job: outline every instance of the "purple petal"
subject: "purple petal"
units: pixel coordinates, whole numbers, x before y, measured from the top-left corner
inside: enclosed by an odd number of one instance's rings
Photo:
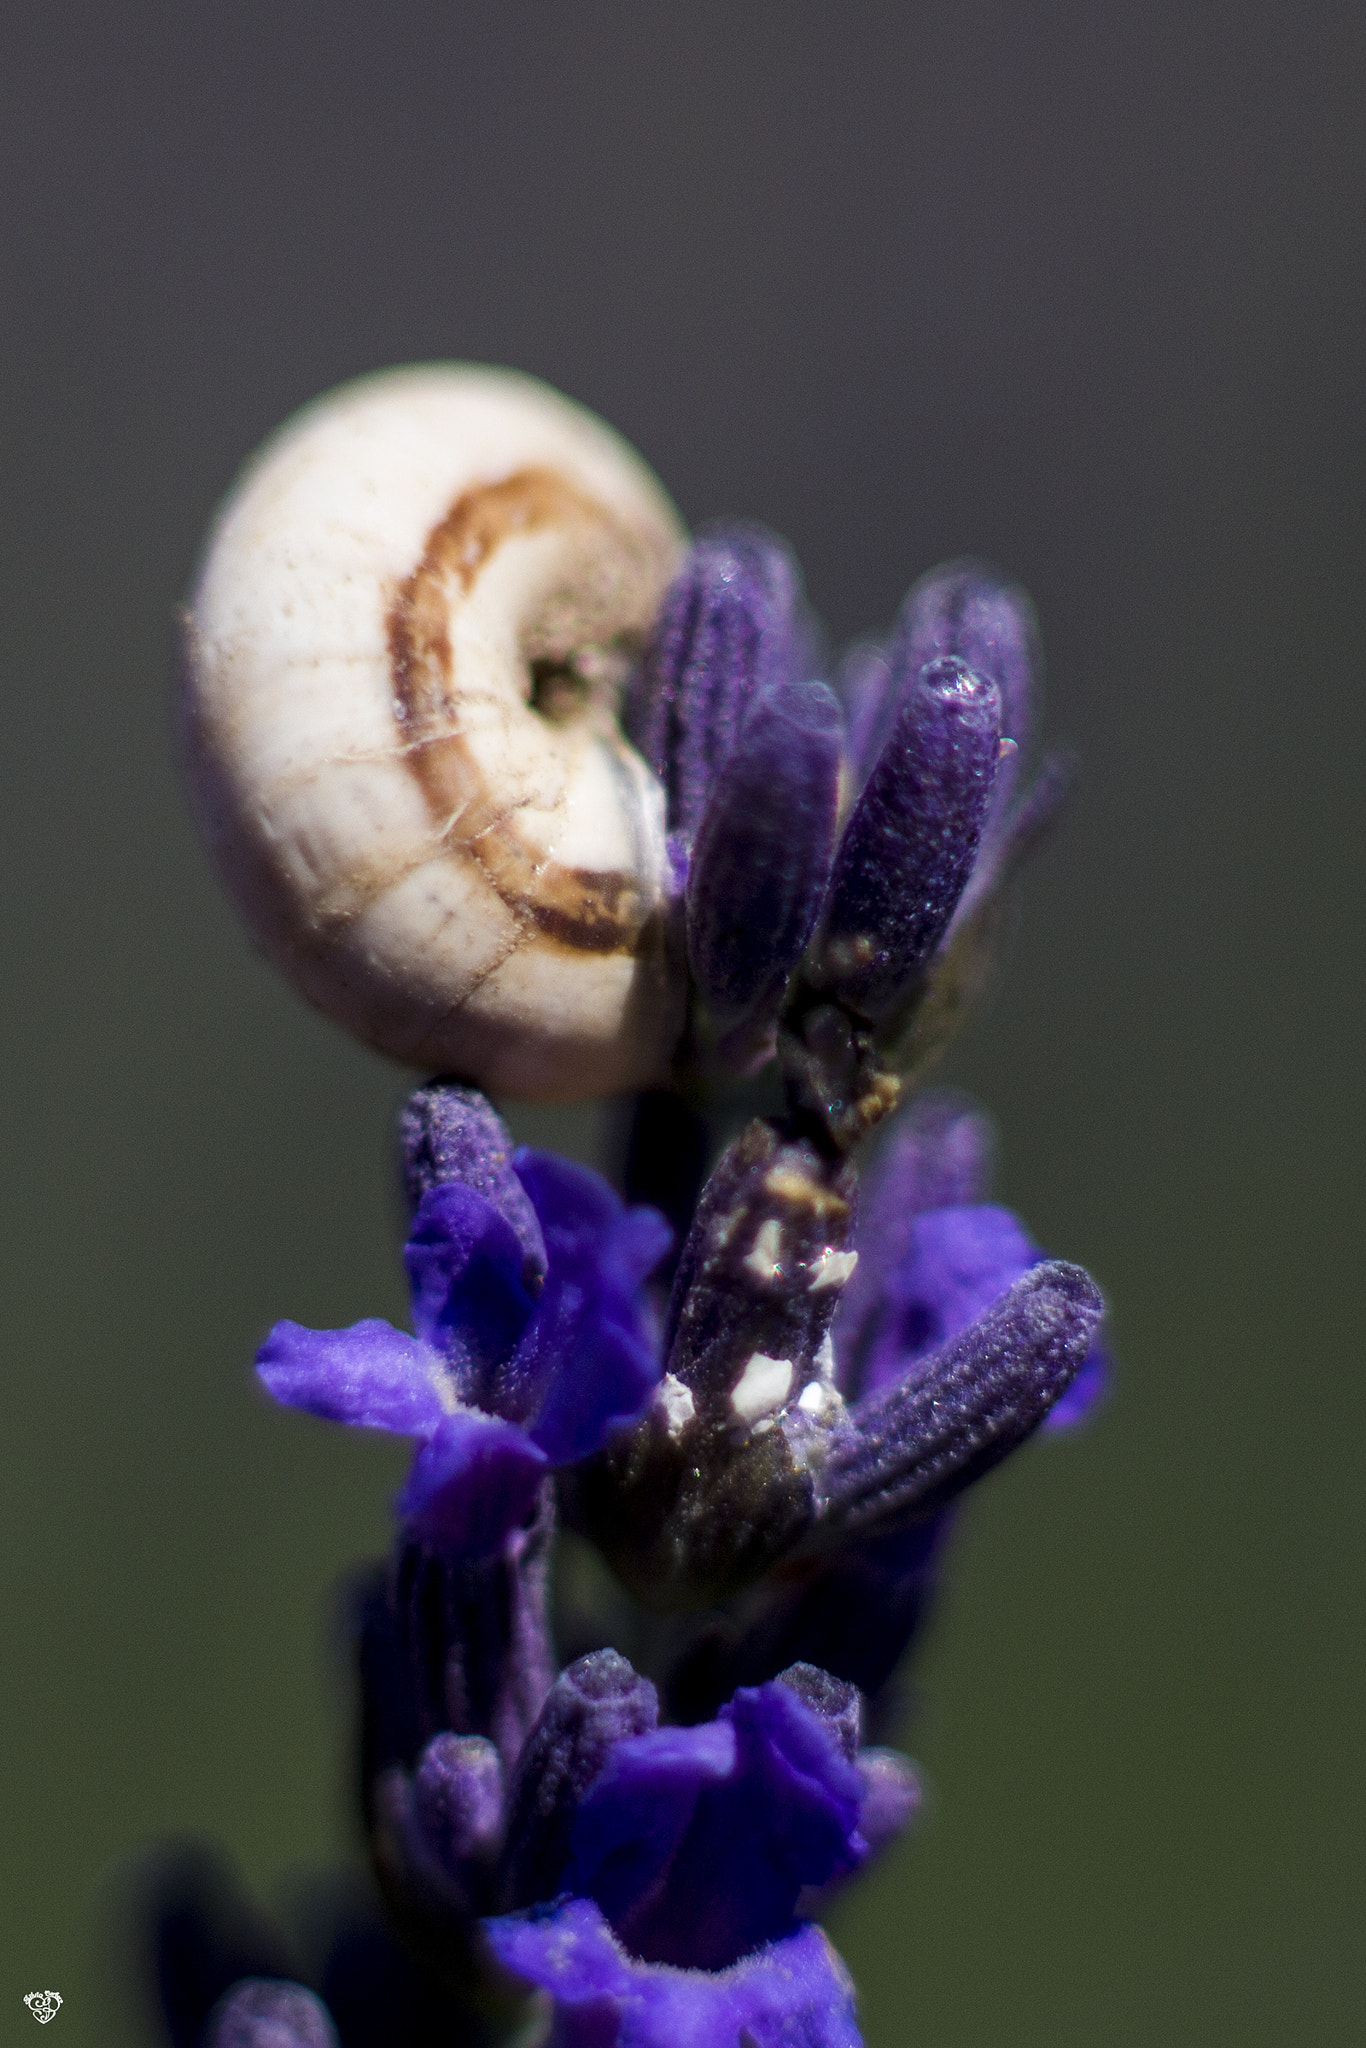
[[[442,1361],[430,1347],[379,1319],[368,1319],[342,1330],[314,1331],[288,1320],[277,1322],[257,1354],[256,1374],[277,1401],[329,1420],[421,1438],[430,1437],[446,1416],[453,1393]]]
[[[911,1760],[894,1749],[867,1746],[858,1752],[857,1764],[864,1791],[859,1830],[867,1841],[870,1856],[879,1854],[913,1823],[922,1806],[924,1794],[920,1778]]]
[[[916,1217],[904,1258],[884,1279],[881,1300],[862,1333],[862,1352],[851,1359],[854,1385],[864,1397],[900,1379],[914,1364],[937,1350],[988,1311],[1041,1257],[1038,1249],[1013,1213],[996,1205],[979,1204],[928,1211]]]
[[[840,766],[841,722],[838,704],[824,684],[795,682],[772,687],[754,702],[735,748],[719,772],[699,830],[688,887],[688,946],[696,980],[719,1022],[771,1018],[811,936],[823,900],[833,852]]]
[[[858,1772],[843,1752],[839,1734],[782,1682],[738,1692],[716,1721],[690,1729],[663,1729],[621,1742],[579,1808],[568,1888],[596,1899],[633,1954],[682,1967],[717,1969],[791,1931],[798,1897],[806,1886],[819,1886],[866,1853],[857,1832],[863,1792]]]
[[[532,1436],[554,1465],[574,1462],[598,1450],[612,1432],[637,1417],[652,1395],[661,1373],[658,1343],[643,1282],[671,1247],[672,1234],[663,1218],[647,1207],[626,1210],[602,1177],[551,1154],[525,1151],[517,1155],[517,1169],[538,1213],[547,1244],[548,1268],[544,1289],[518,1346],[494,1378],[490,1403],[500,1414],[525,1422]]]
[[[483,1923],[494,1954],[508,1969],[550,1992],[555,2000],[557,2048],[863,2048],[855,2022],[853,1987],[843,1966],[821,1930],[811,1925],[718,1973],[641,1964],[623,1950],[593,1902],[575,1898],[547,1914],[516,1915]]]
[[[598,1779],[580,1803],[572,1832],[573,1855],[566,1881],[571,1890],[594,1897],[615,1926],[658,1889],[693,1818],[701,1790],[708,1784],[723,1784],[735,1774],[736,1742],[733,1727],[719,1719],[691,1728],[661,1728],[618,1743]]]
[[[460,1397],[484,1403],[488,1378],[516,1344],[531,1314],[532,1301],[522,1281],[525,1253],[513,1227],[486,1198],[458,1181],[435,1185],[420,1201],[404,1255],[412,1292],[414,1323],[419,1335],[448,1360]]]
[[[547,1469],[547,1459],[521,1428],[473,1409],[445,1415],[431,1439],[420,1449],[397,1505],[399,1516],[414,1535],[474,1558],[487,1556],[497,1550],[506,1536],[530,1517]]]
[[[1077,1377],[1051,1410],[1041,1426],[1043,1434],[1063,1433],[1086,1422],[1107,1397],[1113,1370],[1113,1359],[1102,1330]]]
[[[913,1256],[917,1218],[925,1210],[981,1203],[989,1186],[994,1139],[991,1121],[967,1096],[949,1088],[920,1093],[895,1119],[862,1185],[856,1243],[859,1261],[843,1298],[834,1331],[841,1386],[858,1383],[852,1366],[867,1353],[873,1320],[881,1310],[885,1289],[892,1275]]]
[[[909,1219],[927,1210],[979,1203],[986,1198],[993,1164],[994,1130],[990,1117],[968,1096],[951,1088],[929,1089],[916,1096],[894,1120],[869,1175],[860,1217],[860,1242],[874,1252],[873,1240],[892,1231],[898,1218]],[[886,1267],[892,1258],[874,1255],[868,1262]]]
[[[501,1119],[481,1092],[449,1080],[438,1080],[411,1093],[399,1118],[404,1184],[414,1211],[429,1190],[444,1182],[461,1182],[489,1200],[514,1230],[524,1251],[523,1279],[529,1287],[537,1284],[545,1269],[545,1251],[539,1227],[527,1196],[512,1167],[512,1139]]]

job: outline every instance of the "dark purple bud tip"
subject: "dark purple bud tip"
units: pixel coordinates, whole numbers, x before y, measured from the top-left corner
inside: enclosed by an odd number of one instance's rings
[[[821,978],[853,1006],[874,1020],[892,1009],[938,946],[967,883],[980,843],[1000,756],[1002,710],[999,689],[953,658],[930,662],[907,693],[842,836],[835,858],[820,960]]]
[[[680,574],[667,592],[651,643],[627,701],[627,722],[631,735],[666,787],[669,826],[690,840],[699,826],[713,779],[735,743],[752,694],[792,678],[802,662],[806,639],[799,573],[787,545],[759,526],[728,522],[701,532]]]
[[[488,1200],[514,1231],[525,1253],[524,1282],[538,1283],[546,1268],[545,1244],[535,1210],[512,1166],[513,1141],[497,1112],[478,1090],[453,1081],[436,1080],[411,1093],[400,1115],[400,1141],[404,1186],[414,1211],[433,1188],[447,1182],[460,1182]]]
[[[819,681],[776,684],[753,703],[734,751],[721,769],[701,823],[687,891],[688,944],[695,978],[719,1022],[732,1028],[741,1021],[753,1026],[772,1017],[811,937],[824,896],[832,856],[838,801],[842,722],[835,696]]]
[[[318,1997],[301,1985],[273,1979],[243,1979],[226,1993],[209,2016],[203,2038],[205,2048],[337,2048],[338,2038],[330,2016]]]
[[[875,1534],[937,1510],[998,1462],[1036,1429],[1082,1368],[1105,1310],[1101,1292],[1081,1267],[1051,1260],[1029,1270],[988,1312],[892,1386],[860,1402],[851,1412],[853,1428],[831,1451],[821,1475],[821,1526],[825,1538]]]

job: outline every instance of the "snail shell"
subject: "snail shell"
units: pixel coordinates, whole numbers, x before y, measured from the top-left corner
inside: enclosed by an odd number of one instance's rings
[[[267,956],[321,1009],[382,1052],[523,1099],[556,1099],[642,1085],[665,1066],[682,1021],[682,973],[666,944],[667,861],[661,787],[617,727],[618,694],[682,552],[679,519],[650,470],[604,423],[532,379],[483,366],[439,365],[393,371],[346,386],[298,414],[258,454],[218,515],[189,610],[185,672],[185,750],[192,802],[226,883]]]

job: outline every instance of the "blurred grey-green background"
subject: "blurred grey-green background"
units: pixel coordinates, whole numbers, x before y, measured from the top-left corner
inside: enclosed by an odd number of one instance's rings
[[[1048,726],[1082,751],[1085,786],[1065,831],[1036,866],[1010,971],[948,1067],[1000,1118],[1004,1193],[1049,1248],[1088,1263],[1110,1291],[1122,1374],[1111,1406],[1087,1438],[1030,1450],[984,1487],[965,1525],[907,1737],[935,1785],[931,1820],[838,1918],[873,2048],[1328,2043],[1359,2040],[1361,1835],[1362,666],[1366,15],[1359,5],[1172,0],[562,0],[49,0],[8,10],[0,34],[0,661],[3,675],[5,1303],[0,2039],[32,2039],[22,1993],[53,1986],[68,2043],[121,2038],[92,1960],[117,1861],[160,1835],[219,1836],[262,1896],[346,1848],[343,1695],[328,1653],[326,1593],[348,1562],[381,1546],[402,1453],[266,1410],[248,1376],[254,1343],[279,1313],[322,1325],[402,1310],[389,1124],[403,1079],[310,1014],[253,957],[201,860],[178,795],[167,733],[174,616],[208,513],[244,454],[291,408],[342,377],[394,361],[457,355],[524,366],[598,409],[646,452],[690,519],[743,511],[788,534],[836,636],[886,621],[915,573],[965,550],[1000,559],[1034,591],[1049,653]],[[591,1146],[592,1119],[521,1117],[520,1131]]]

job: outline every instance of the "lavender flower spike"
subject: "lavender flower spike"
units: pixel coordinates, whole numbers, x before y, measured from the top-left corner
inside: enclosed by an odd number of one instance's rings
[[[732,1043],[770,1022],[811,936],[824,897],[833,851],[840,771],[841,721],[838,703],[824,684],[779,683],[754,700],[734,749],[719,772],[694,849],[687,892],[688,945],[694,976],[719,1025],[728,1027]]]
[[[683,569],[668,590],[645,661],[628,701],[627,720],[633,739],[666,787],[668,826],[690,844],[700,824],[714,778],[736,742],[749,700],[759,691],[792,678],[804,647],[800,575],[784,542],[755,524],[718,523],[697,536]]]
[[[820,959],[820,978],[852,1008],[874,1021],[893,1010],[940,943],[970,876],[980,844],[999,760],[1002,710],[999,689],[950,657],[930,663],[909,687],[876,762],[846,826],[835,857]]]

